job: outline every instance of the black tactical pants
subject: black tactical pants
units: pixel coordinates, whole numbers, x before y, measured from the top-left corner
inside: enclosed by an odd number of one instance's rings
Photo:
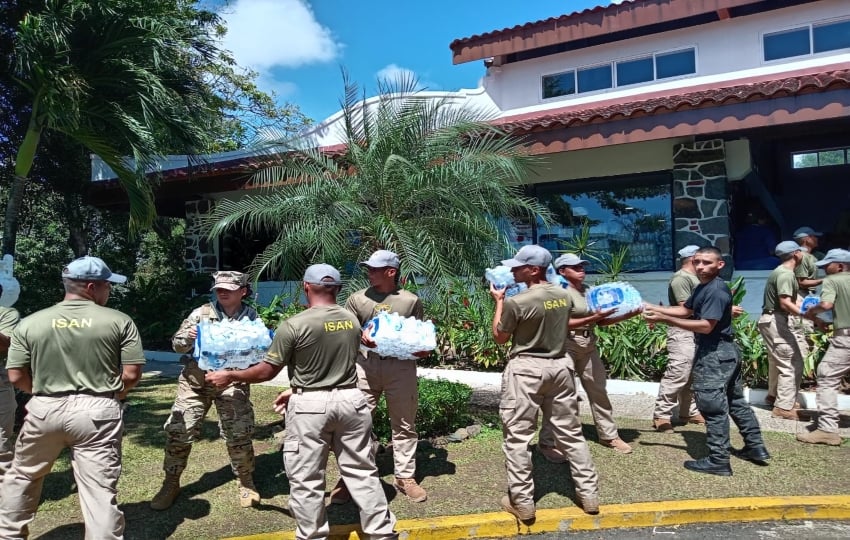
[[[740,354],[733,342],[720,341],[714,344],[698,344],[693,370],[693,389],[697,406],[706,420],[706,436],[710,459],[717,463],[728,463],[730,454],[729,415],[734,420],[748,448],[763,447],[763,442],[759,424],[753,412],[744,397],[742,383]]]

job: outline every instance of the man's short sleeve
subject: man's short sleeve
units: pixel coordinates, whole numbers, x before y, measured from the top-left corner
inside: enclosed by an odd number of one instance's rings
[[[677,303],[685,302],[691,294],[693,289],[691,282],[685,277],[677,274],[672,280],[670,284],[670,288]]]
[[[0,308],[0,333],[10,338],[12,337],[15,328],[20,320],[20,316],[17,310],[11,308],[7,309]]]
[[[820,301],[828,303],[834,303],[836,298],[836,294],[837,292],[834,284],[834,280],[827,277],[822,283],[822,290],[820,296]]]
[[[727,310],[731,309],[730,297],[722,294],[717,288],[713,288],[702,296],[702,300],[699,309],[699,318],[705,320],[711,320],[720,321],[723,317]]]
[[[419,320],[424,320],[424,311],[423,304],[421,298],[417,298],[412,310],[412,316]]]
[[[287,366],[294,352],[295,346],[295,331],[289,321],[283,321],[275,333],[274,337],[264,359],[265,362],[277,366]]]
[[[144,352],[140,336],[137,328],[134,322],[128,318],[123,324],[122,330],[121,349],[121,363],[125,365],[136,364],[144,364],[146,361],[144,356]]]
[[[796,278],[791,272],[783,272],[779,274],[776,284],[777,286],[777,296],[787,296],[792,298],[792,300],[796,297],[797,285]]]
[[[685,301],[683,305],[686,308],[692,311],[694,310],[694,294],[692,293]]]
[[[22,335],[20,331],[15,331],[11,337],[11,341],[8,353],[6,365],[7,368],[18,368],[29,367],[31,363],[31,351],[26,341],[26,337]]]
[[[517,326],[519,318],[519,307],[517,303],[512,297],[504,301],[502,316],[497,325],[497,330],[504,333],[513,334]]]

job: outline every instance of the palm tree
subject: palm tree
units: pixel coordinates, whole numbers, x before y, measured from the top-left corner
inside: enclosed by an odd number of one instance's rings
[[[364,260],[376,249],[389,249],[401,255],[401,275],[427,276],[430,285],[447,289],[452,277],[481,276],[484,268],[507,251],[506,218],[549,220],[548,210],[524,194],[520,186],[540,161],[526,152],[521,141],[492,126],[481,112],[452,106],[449,101],[417,92],[415,80],[400,80],[391,85],[379,81],[380,96],[371,103],[359,97],[359,89],[345,77],[345,97],[342,103],[343,149],[333,156],[317,148],[297,149],[278,155],[279,161],[255,174],[252,182],[267,189],[259,194],[218,202],[207,218],[212,238],[234,228],[246,233],[271,232],[275,238],[248,269],[257,276],[264,272],[296,277],[310,262],[323,261],[351,270],[350,262]],[[288,141],[274,141],[269,147],[278,149]]]
[[[163,148],[195,155],[207,147],[210,110],[207,104],[210,91],[203,79],[203,72],[194,68],[205,61],[215,61],[218,50],[209,34],[209,26],[217,24],[209,16],[172,0],[122,0],[110,2],[71,0],[49,0],[24,16],[17,28],[13,76],[30,97],[29,118],[15,161],[14,175],[6,211],[2,252],[14,255],[21,204],[40,140],[47,129],[58,132],[97,155],[116,173],[129,198],[131,231],[148,226],[155,216],[151,185],[145,174]]]

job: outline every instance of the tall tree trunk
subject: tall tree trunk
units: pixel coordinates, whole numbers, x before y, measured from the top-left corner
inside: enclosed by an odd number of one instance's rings
[[[3,254],[15,255],[16,241],[19,223],[19,214],[22,206],[29,174],[34,161],[40,138],[41,128],[35,121],[35,106],[33,116],[30,122],[29,128],[17,153],[15,165],[15,172],[5,215],[2,249]]]
[[[68,229],[69,229],[69,244],[73,252],[75,257],[80,257],[88,254],[88,240],[83,217],[81,197],[77,194],[69,193],[65,193],[65,204]]]

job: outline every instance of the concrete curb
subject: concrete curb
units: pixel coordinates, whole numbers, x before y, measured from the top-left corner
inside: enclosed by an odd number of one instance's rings
[[[778,497],[764,497],[650,502],[601,506],[599,515],[593,516],[585,514],[577,507],[538,510],[536,522],[530,526],[521,525],[517,520],[505,512],[443,517],[426,519],[400,520],[396,526],[402,540],[458,540],[468,538],[494,538],[565,531],[579,531],[708,523],[783,520],[850,519],[850,496],[838,496]],[[363,539],[356,525],[337,525],[331,527],[330,539]],[[228,540],[286,540],[296,538],[293,531],[285,531],[232,538]]]

